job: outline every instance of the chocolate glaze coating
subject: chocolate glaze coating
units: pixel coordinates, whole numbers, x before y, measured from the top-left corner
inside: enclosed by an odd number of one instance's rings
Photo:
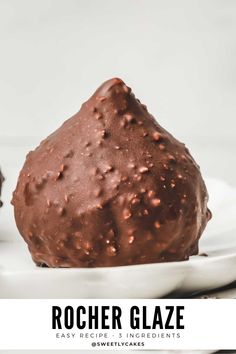
[[[27,243],[33,259],[37,265],[45,265],[51,267],[102,267],[185,260],[198,252],[198,241],[211,215],[207,208],[208,194],[198,167],[186,147],[160,126],[121,79],[115,78],[102,84],[90,99],[82,105],[81,110],[71,118],[37,147],[35,151],[29,153],[20,175],[13,199],[16,223],[21,234]]]
[[[0,196],[1,198],[2,185],[4,181],[4,178],[0,169]],[[1,200],[0,201],[0,206],[1,208],[3,204]]]

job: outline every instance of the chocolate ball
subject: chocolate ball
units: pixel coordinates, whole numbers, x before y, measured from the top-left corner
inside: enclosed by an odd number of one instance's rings
[[[2,185],[4,181],[4,178],[0,169],[0,197],[1,195],[2,189]],[[1,200],[0,201],[0,206],[1,208],[3,204]]]
[[[88,101],[83,104],[79,112],[67,121],[37,147],[34,151],[29,153],[20,175],[13,199],[16,223],[21,234],[27,243],[33,259],[37,265],[53,267],[103,267],[186,260],[198,252],[198,241],[211,215],[207,207],[208,194],[198,166],[185,146],[164,129],[159,124],[134,95],[121,79],[115,78],[104,82]]]

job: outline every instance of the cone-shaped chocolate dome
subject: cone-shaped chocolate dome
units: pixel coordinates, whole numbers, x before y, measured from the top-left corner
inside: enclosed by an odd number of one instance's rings
[[[80,111],[40,144],[36,150],[28,154],[25,164],[20,174],[13,200],[16,222],[19,230],[28,245],[34,261],[39,265],[46,265],[52,267],[81,267],[114,266],[156,262],[185,260],[198,251],[198,241],[210,216],[207,206],[208,195],[199,168],[184,145],[162,128],[147,111],[146,107],[139,102],[122,80],[115,78],[104,83],[87,102],[83,104]]]

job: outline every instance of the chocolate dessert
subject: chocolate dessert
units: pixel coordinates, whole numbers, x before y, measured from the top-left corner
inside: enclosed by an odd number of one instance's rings
[[[4,178],[0,169],[0,196],[1,198],[2,187],[3,181],[4,183]],[[0,201],[0,206],[1,208],[3,204],[1,200]]]
[[[33,259],[37,265],[52,267],[104,267],[187,260],[190,256],[198,253],[198,241],[211,215],[207,207],[208,194],[198,166],[185,146],[163,128],[159,124],[121,79],[115,78],[104,82],[88,101],[83,104],[79,112],[68,120],[33,151],[29,153],[20,175],[13,199],[16,223],[21,234],[27,243]]]

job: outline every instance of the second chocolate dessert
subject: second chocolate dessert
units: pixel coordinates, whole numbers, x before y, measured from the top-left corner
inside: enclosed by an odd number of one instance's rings
[[[159,125],[147,110],[120,79],[114,78],[104,83],[82,107],[80,111],[67,121],[56,131],[40,144],[35,151],[29,153],[20,175],[13,199],[16,223],[21,234],[27,243],[33,259],[37,265],[53,267],[102,267],[185,260],[198,252],[198,241],[210,217],[210,213],[207,207],[208,194],[198,166],[185,146]]]
[[[0,196],[1,198],[2,185],[4,181],[4,178],[0,169]],[[0,208],[2,205],[3,204],[1,200],[0,201]]]

